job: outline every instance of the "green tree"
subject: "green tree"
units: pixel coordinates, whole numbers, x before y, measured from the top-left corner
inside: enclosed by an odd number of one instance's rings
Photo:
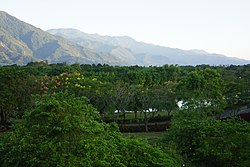
[[[0,141],[0,162],[1,166],[39,166],[43,167],[48,166],[72,166],[101,167],[108,167],[115,166],[119,167],[134,166],[148,166],[163,167],[180,166],[179,162],[159,149],[154,147],[143,141],[135,139],[127,139],[122,136],[118,129],[116,124],[110,124],[100,123],[100,119],[97,110],[90,105],[86,103],[86,98],[82,97],[77,97],[64,93],[58,93],[54,95],[46,94],[43,97],[37,96],[37,101],[33,109],[28,110],[23,119],[15,122],[13,131],[6,133]]]
[[[17,67],[0,67],[0,120],[0,126],[6,126],[7,122],[8,122],[10,117],[15,118],[21,117],[23,113],[23,111],[31,105],[31,97],[28,93],[31,88],[30,87],[30,76],[26,72],[22,70]]]
[[[199,113],[194,111],[189,112],[184,110],[174,114],[171,125],[170,129],[167,130],[166,135],[163,142],[168,149],[171,143],[176,146],[176,148],[182,156],[187,158],[187,161],[197,164],[197,166],[219,167],[238,166],[246,166],[249,164],[250,148],[249,141],[250,143],[250,123],[237,119],[223,121],[219,120],[207,119]]]
[[[223,96],[224,83],[221,77],[217,71],[209,68],[205,68],[207,69],[204,69],[193,71],[189,73],[180,81],[178,86],[177,88],[179,96],[179,100],[183,101],[183,107],[190,110],[195,110],[204,111],[209,115],[218,113],[222,112],[225,105],[225,100]]]
[[[138,111],[142,111],[142,100],[141,102],[142,97],[142,93],[143,89],[142,85],[136,85],[132,84],[131,86],[130,84],[129,91],[129,95],[128,93],[129,98],[128,105],[129,110],[132,110],[134,113],[134,117],[137,122],[138,116]],[[140,120],[142,119],[140,115]]]
[[[232,68],[230,71],[227,69],[228,72],[227,75],[229,72],[235,74],[233,75],[235,76],[230,78],[231,80],[227,82],[225,92],[226,99],[228,103],[227,104],[227,108],[231,109],[238,110],[242,107],[248,106],[249,108],[250,106],[250,66],[248,65],[245,66],[235,67],[237,69],[232,70]]]
[[[128,109],[129,97],[129,86],[128,84],[121,81],[117,81],[114,86],[114,94],[113,99],[116,112],[117,110],[116,116],[117,114],[117,118],[115,119],[118,119],[121,112],[122,112],[124,120],[126,116],[126,109]]]

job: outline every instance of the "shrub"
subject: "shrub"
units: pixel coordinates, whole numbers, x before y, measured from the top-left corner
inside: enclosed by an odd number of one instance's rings
[[[39,96],[35,107],[26,113],[22,120],[16,121],[12,131],[5,134],[0,141],[0,162],[1,166],[39,166],[43,167],[50,166],[91,166],[95,167],[114,166],[120,167],[125,166],[152,166],[157,167],[164,166],[179,166],[178,162],[173,158],[159,149],[154,147],[143,141],[134,139],[125,139],[120,133],[116,124],[106,124],[100,122],[98,112],[90,105],[86,103],[85,98],[75,97],[63,92],[55,95],[44,95],[41,99]]]
[[[245,166],[250,163],[249,159],[250,153],[250,124],[242,120],[237,119],[227,120],[226,121],[207,119],[184,119],[181,121],[180,119],[176,119],[172,124],[171,128],[167,132],[164,142],[167,143],[171,142],[175,144],[180,151],[182,155],[190,161],[201,165],[210,166]]]

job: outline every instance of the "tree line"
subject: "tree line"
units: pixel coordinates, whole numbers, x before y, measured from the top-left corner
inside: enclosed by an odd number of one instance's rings
[[[23,111],[32,105],[32,100],[31,96],[35,94],[43,95],[49,93],[57,93],[62,91],[66,91],[80,97],[83,96],[87,97],[89,103],[93,105],[98,110],[101,115],[114,119],[114,113],[115,109],[124,119],[126,115],[125,111],[134,111],[134,121],[138,120],[138,113],[145,114],[144,119],[149,115],[154,115],[147,109],[155,109],[154,111],[166,111],[170,117],[171,112],[179,108],[176,103],[182,102],[182,108],[209,110],[208,113],[215,115],[227,109],[240,109],[241,107],[250,105],[250,65],[240,66],[212,66],[202,65],[194,67],[190,66],[165,65],[160,67],[152,66],[148,67],[134,66],[126,67],[103,65],[91,65],[85,64],[81,65],[77,64],[70,65],[62,64],[53,64],[49,65],[42,62],[34,62],[24,66],[6,66],[0,67],[0,78],[1,82],[0,97],[1,95],[0,118],[1,126],[8,124],[8,120],[12,118],[19,118],[23,115]]]

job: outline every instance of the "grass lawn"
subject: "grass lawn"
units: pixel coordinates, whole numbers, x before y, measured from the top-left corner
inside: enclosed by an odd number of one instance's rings
[[[122,133],[125,137],[132,138],[139,138],[148,140],[148,142],[152,144],[156,143],[159,139],[163,138],[166,132],[142,132],[138,133]]]

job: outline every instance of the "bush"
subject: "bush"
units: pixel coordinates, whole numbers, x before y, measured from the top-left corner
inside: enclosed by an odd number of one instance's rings
[[[97,111],[91,105],[87,104],[85,98],[74,97],[65,93],[60,93],[56,95],[46,95],[41,98],[39,96],[35,107],[26,113],[22,120],[16,121],[12,131],[4,134],[0,141],[0,162],[1,166],[39,166],[43,167],[50,166],[91,166],[95,167],[114,166],[152,166],[157,167],[164,166],[179,166],[179,163],[173,158],[159,149],[154,147],[143,141],[134,139],[125,139],[120,133],[116,124],[110,124],[100,123],[100,118]]]
[[[249,159],[250,155],[250,124],[242,120],[237,119],[227,120],[226,121],[207,119],[184,119],[180,120],[177,115],[177,119],[174,118],[171,128],[167,132],[164,142],[167,143],[171,142],[175,144],[180,151],[180,153],[190,161],[201,165],[210,166],[246,166],[250,163]]]

